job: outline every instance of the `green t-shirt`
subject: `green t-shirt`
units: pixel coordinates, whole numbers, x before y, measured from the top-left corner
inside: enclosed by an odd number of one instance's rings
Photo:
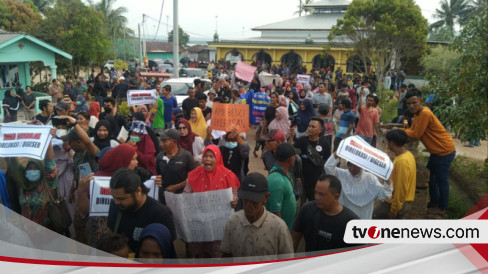
[[[153,128],[156,129],[160,128],[164,129],[165,127],[164,116],[164,101],[160,98],[158,98],[157,101],[157,111],[155,117],[153,121]]]
[[[268,184],[268,190],[271,195],[265,205],[266,209],[271,212],[281,212],[281,216],[287,225],[290,231],[296,212],[296,200],[294,192],[292,183],[289,178],[290,178],[294,178],[292,176],[288,171],[289,179],[288,177],[284,175],[284,171],[276,164],[271,170],[267,178]]]

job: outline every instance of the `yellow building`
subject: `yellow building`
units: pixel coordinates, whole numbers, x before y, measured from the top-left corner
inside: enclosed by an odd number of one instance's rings
[[[343,18],[347,8],[351,1],[345,0],[322,0],[305,6],[312,10],[311,14],[279,22],[253,28],[253,30],[262,32],[260,37],[237,40],[223,40],[216,42],[209,42],[209,47],[217,48],[216,59],[234,62],[241,60],[249,63],[278,65],[279,64],[286,64],[290,67],[303,64],[309,70],[313,67],[329,67],[333,70],[340,67],[347,73],[357,72],[362,72],[366,69],[361,59],[357,56],[352,54],[353,44],[348,40],[333,41],[333,47],[329,42],[327,38],[332,27],[339,18]],[[324,57],[324,51],[326,47],[330,48]]]

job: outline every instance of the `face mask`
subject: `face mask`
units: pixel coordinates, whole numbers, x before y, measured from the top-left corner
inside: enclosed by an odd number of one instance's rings
[[[109,107],[104,107],[104,109],[106,113],[109,113],[113,110]]]
[[[133,142],[138,143],[140,141],[140,137],[136,136],[130,136],[130,140],[135,141]]]
[[[238,146],[237,142],[226,142],[226,147],[230,149],[236,148]]]
[[[82,105],[82,102],[78,101],[76,103],[78,106]]]
[[[41,174],[40,170],[27,170],[26,173],[26,178],[31,182],[36,182],[40,180]]]

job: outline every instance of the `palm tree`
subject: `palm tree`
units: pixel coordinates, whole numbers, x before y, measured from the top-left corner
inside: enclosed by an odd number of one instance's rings
[[[116,0],[102,0],[97,3],[93,3],[93,1],[89,0],[89,4],[96,10],[101,12],[107,20],[107,31],[110,35],[114,35],[117,37],[124,37],[124,31],[126,35],[133,35],[134,31],[126,27],[128,19],[122,14],[129,12],[126,7],[118,7],[117,9],[113,9],[113,6]]]
[[[303,0],[300,0],[300,4],[297,6],[298,10],[293,14],[299,14],[297,15],[301,16],[303,12],[306,16],[306,14],[311,12],[312,10],[311,8],[305,7],[307,5],[311,3],[312,3],[313,0],[304,0],[304,3]]]
[[[476,10],[468,1],[464,0],[442,0],[440,9],[436,9],[434,16],[434,18],[440,19],[430,25],[430,29],[438,28],[444,26],[448,27],[452,32],[456,23],[462,26],[466,23],[470,15]]]

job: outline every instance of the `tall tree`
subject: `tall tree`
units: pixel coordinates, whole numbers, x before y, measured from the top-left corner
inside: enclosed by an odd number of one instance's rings
[[[387,1],[359,0],[354,0],[347,9],[343,19],[338,19],[336,25],[332,27],[329,37],[330,46],[342,46],[351,40],[354,45],[355,51],[366,65],[370,61],[378,79],[378,83],[382,83],[384,73],[389,69],[392,64],[397,68],[400,60],[413,58],[422,56],[427,48],[427,34],[428,32],[427,21],[422,15],[420,9],[413,0],[391,0]]]
[[[46,17],[43,21],[38,36],[45,41],[71,54],[73,57],[70,68],[70,74],[77,76],[81,68],[88,66],[93,62],[99,64],[103,64],[112,54],[110,51],[112,45],[104,28],[104,17],[102,13],[96,11],[92,8],[87,6],[79,0],[63,0],[56,3],[53,8],[46,13]],[[69,64],[64,63],[60,63],[62,67]]]
[[[0,29],[13,32],[24,32],[33,35],[38,31],[39,27],[42,17],[39,13],[37,7],[29,1],[21,2],[14,0],[0,0]]]
[[[119,7],[114,10],[114,5],[117,0],[102,0],[98,3],[94,3],[90,0],[89,2],[92,7],[96,10],[101,12],[105,16],[106,20],[106,27],[107,31],[110,35],[114,35],[117,37],[123,37],[125,31],[125,35],[133,35],[134,31],[126,27],[128,21],[124,14],[128,12],[127,7]]]
[[[440,8],[435,11],[434,17],[439,20],[430,25],[430,28],[433,29],[438,28],[444,26],[448,27],[454,33],[454,28],[457,23],[460,26],[462,26],[466,23],[470,16],[475,10],[474,6],[470,5],[469,1],[465,0],[442,0]]]
[[[297,5],[298,10],[293,14],[297,14],[301,17],[303,12],[306,16],[306,14],[311,12],[312,10],[311,8],[305,7],[307,5],[311,3],[312,3],[313,0],[300,0],[300,2],[298,6]]]
[[[32,0],[32,2],[39,10],[42,14],[45,14],[46,10],[52,6],[54,4],[55,0]]]
[[[179,46],[182,47],[187,47],[190,37],[187,33],[185,33],[181,27],[178,27],[178,31],[179,33],[178,38]],[[173,30],[171,30],[168,34],[168,42],[173,42]]]

